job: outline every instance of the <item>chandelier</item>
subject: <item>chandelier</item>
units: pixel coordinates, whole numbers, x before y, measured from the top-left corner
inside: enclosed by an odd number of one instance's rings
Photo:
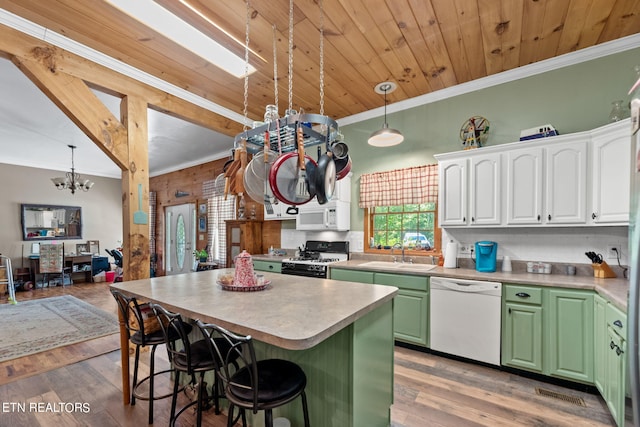
[[[61,190],[66,189],[70,189],[71,193],[74,194],[76,190],[88,191],[95,183],[87,179],[83,179],[80,175],[75,172],[74,161],[74,151],[77,146],[71,145],[67,146],[71,148],[72,156],[72,161],[71,172],[67,172],[65,178],[59,177],[51,179],[57,189]]]

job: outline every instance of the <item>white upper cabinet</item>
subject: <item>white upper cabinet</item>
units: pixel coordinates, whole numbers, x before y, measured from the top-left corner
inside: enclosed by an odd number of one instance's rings
[[[509,150],[506,154],[506,181],[507,193],[506,197],[507,209],[507,224],[516,225],[529,225],[540,224],[542,220],[543,168],[543,149],[538,147]]]
[[[439,225],[444,226],[456,226],[469,225],[473,226],[496,225],[501,224],[501,190],[502,186],[501,175],[501,153],[492,153],[460,159],[439,162]]]
[[[545,148],[546,175],[545,196],[545,208],[546,222],[550,224],[586,224],[586,217],[587,143],[583,141],[572,141],[570,142],[551,144]]]
[[[439,222],[440,226],[458,226],[467,224],[467,193],[468,189],[467,174],[467,158],[461,159],[439,162],[439,196],[438,200]]]
[[[628,225],[631,155],[629,145],[630,125],[628,119],[591,131],[436,155],[439,165],[440,180],[439,193],[439,222],[442,227],[469,226],[513,226],[517,227],[595,225]]]
[[[592,193],[592,209],[588,214],[591,221],[596,224],[628,224],[629,216],[630,175],[631,171],[630,154],[630,128],[628,124],[621,127],[617,123],[599,129],[592,137],[592,151],[591,174],[593,178]]]
[[[502,182],[501,177],[501,153],[494,153],[485,155],[472,156],[470,160],[470,181],[469,185],[470,217],[470,225],[499,225],[501,221],[502,200],[501,195]]]

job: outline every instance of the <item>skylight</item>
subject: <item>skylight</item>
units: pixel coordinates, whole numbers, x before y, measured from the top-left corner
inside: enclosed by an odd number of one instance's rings
[[[246,64],[244,59],[238,56],[184,21],[152,0],[106,0],[111,4],[135,19],[165,36],[190,51],[232,75],[239,78],[244,77]],[[248,69],[249,75],[257,70],[249,64]]]

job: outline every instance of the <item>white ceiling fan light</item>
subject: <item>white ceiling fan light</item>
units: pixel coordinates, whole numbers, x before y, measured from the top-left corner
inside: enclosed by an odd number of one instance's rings
[[[387,122],[386,111],[387,103],[386,94],[392,92],[397,88],[397,84],[393,82],[383,82],[376,85],[374,89],[376,93],[384,94],[384,122],[382,128],[372,133],[368,140],[369,145],[377,147],[389,147],[397,145],[403,142],[404,137],[400,131],[389,127]]]

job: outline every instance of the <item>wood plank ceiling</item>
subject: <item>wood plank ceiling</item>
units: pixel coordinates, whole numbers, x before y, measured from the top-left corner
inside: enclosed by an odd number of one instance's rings
[[[324,112],[335,119],[383,106],[383,97],[372,90],[377,83],[389,80],[397,82],[398,90],[388,96],[390,103],[400,101],[640,32],[640,0],[294,0],[293,108],[313,112],[320,111],[319,69],[320,13],[318,2],[324,1]],[[240,114],[243,110],[243,80],[230,76],[154,31],[145,27],[102,0],[0,0],[0,7],[163,79]],[[289,0],[250,0],[250,47],[257,55],[251,55],[251,64],[258,69],[249,79],[248,111],[250,120],[261,119],[266,104],[274,103],[273,25],[275,25],[280,113],[288,105],[288,48]],[[155,0],[243,57],[247,10],[245,1],[237,0],[184,0],[240,42],[233,41],[180,2],[173,0]],[[214,129],[232,136],[238,129]]]

